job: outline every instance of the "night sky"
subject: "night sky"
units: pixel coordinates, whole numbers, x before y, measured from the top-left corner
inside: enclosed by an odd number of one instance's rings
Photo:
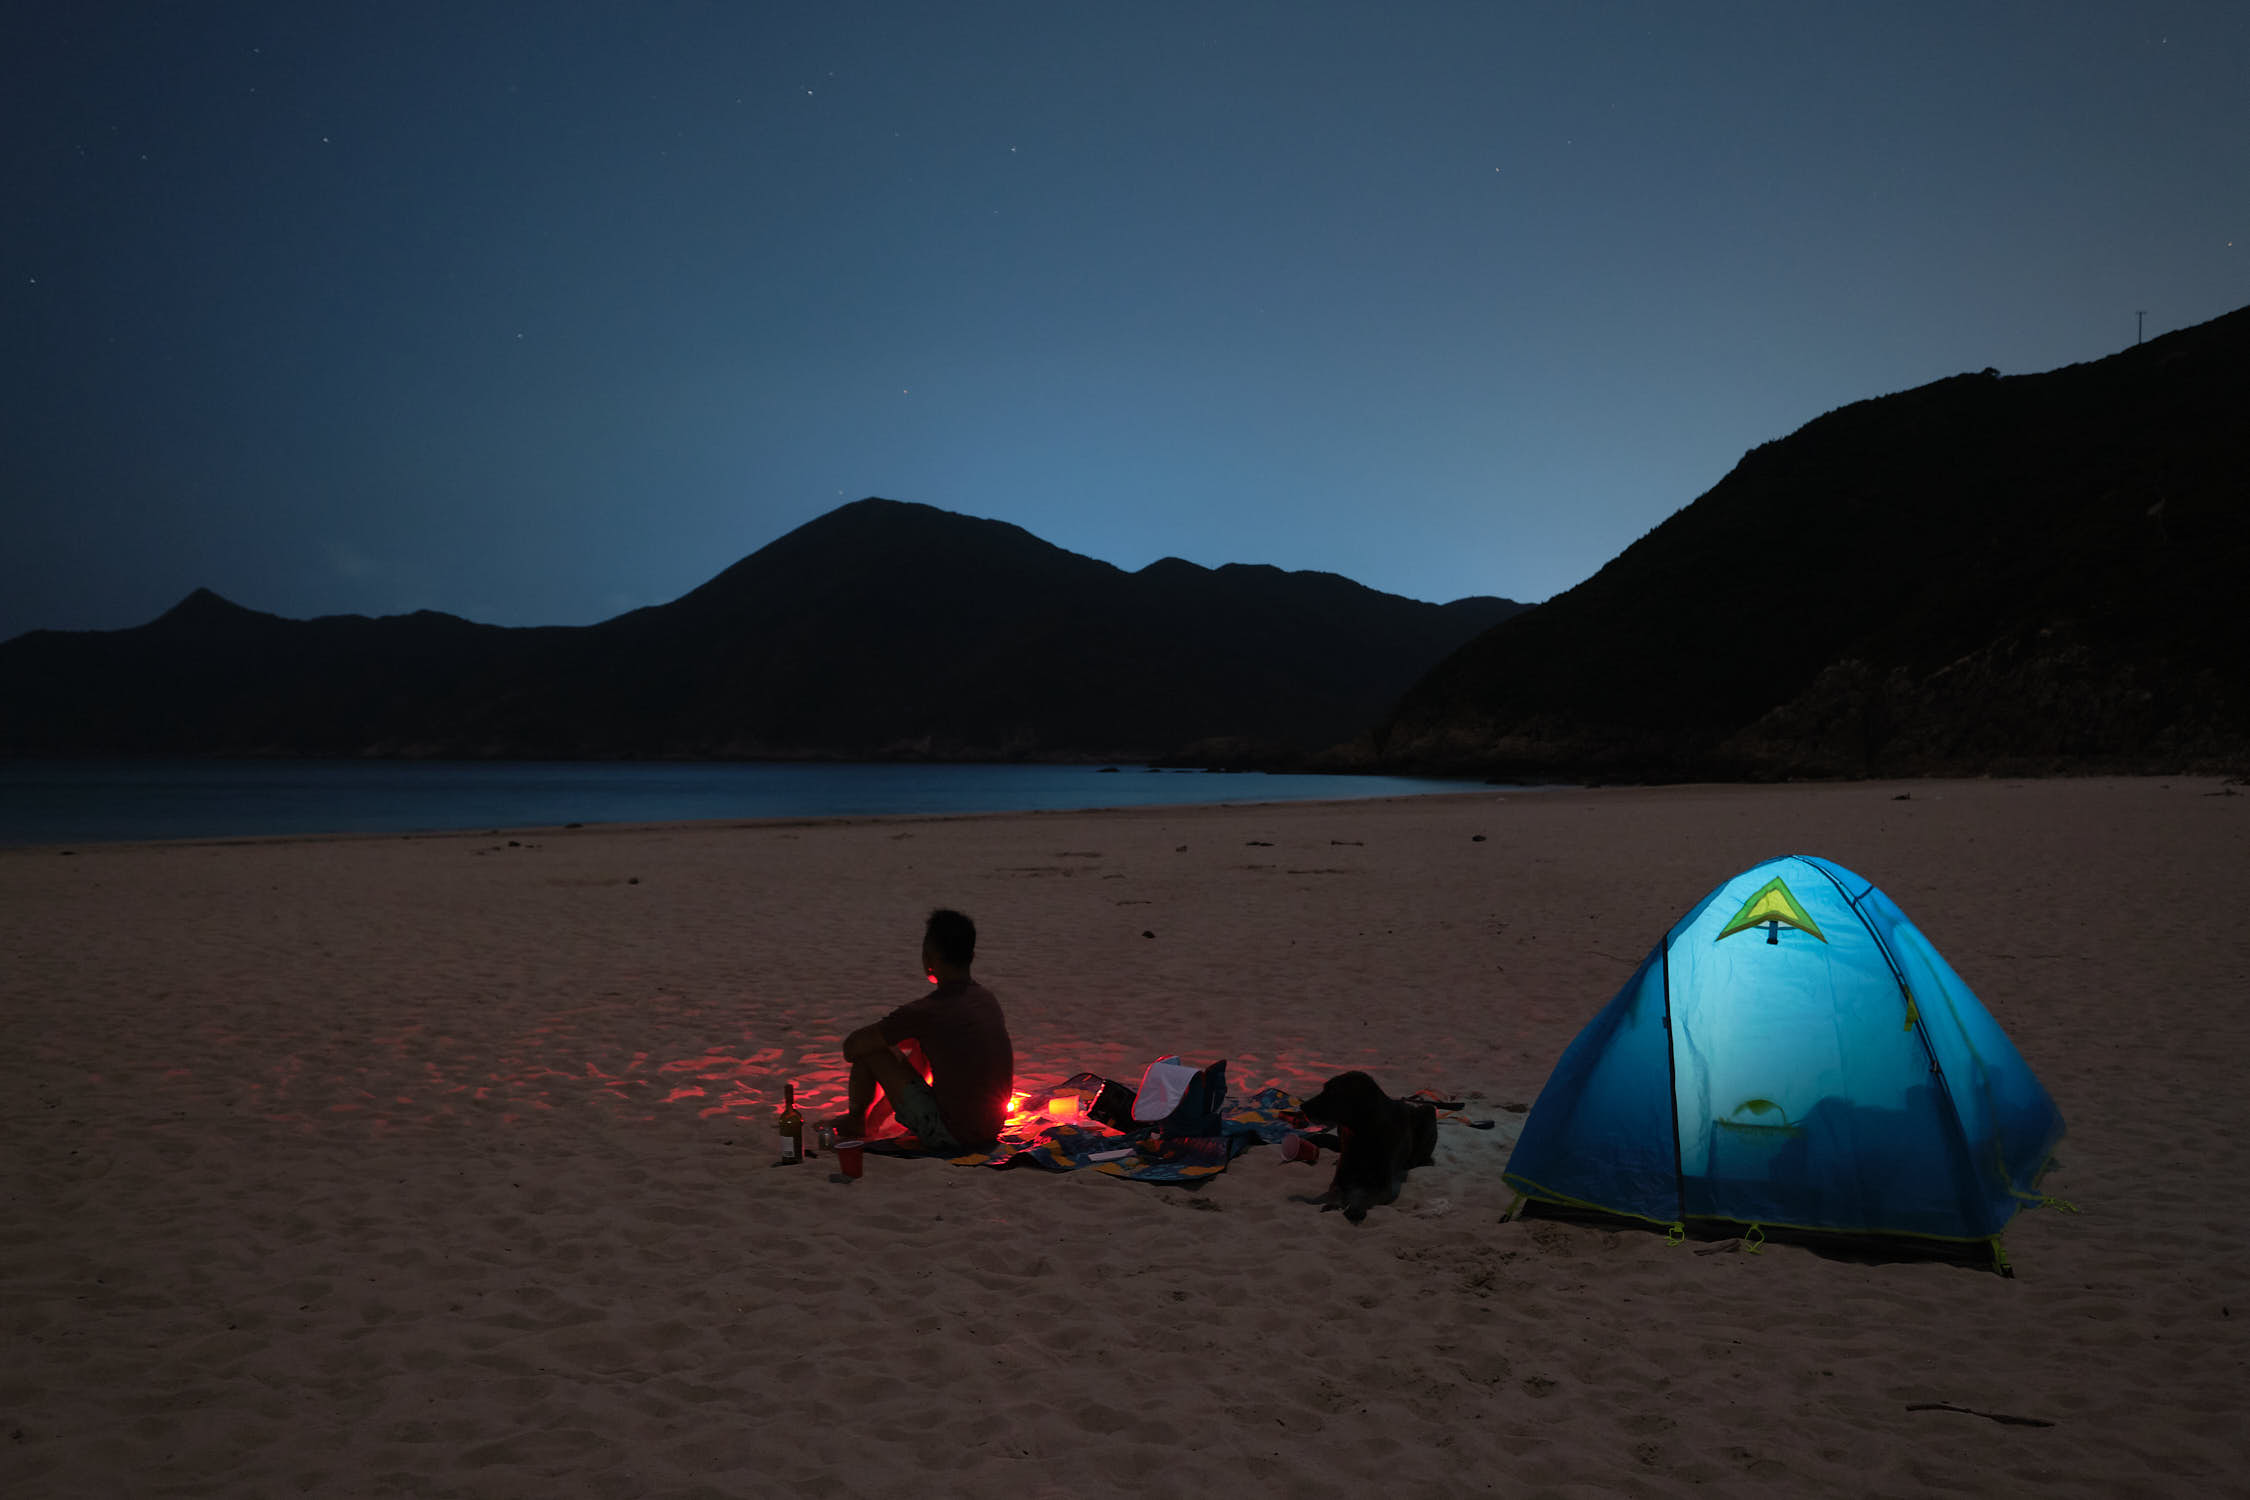
[[[2250,3],[1630,4],[989,3],[28,3],[13,7],[0,53],[0,310],[7,348],[0,454],[0,632],[140,624],[200,585],[281,615],[440,609],[496,624],[583,623],[677,596],[789,529],[849,500],[876,494],[1014,522],[1061,546],[1134,569],[1165,555],[1327,570],[1422,600],[1486,593],[1536,601],[1575,584],[1762,444],[1839,405],[1989,365],[2016,374],[2093,358],[2197,322],[2250,302]]]

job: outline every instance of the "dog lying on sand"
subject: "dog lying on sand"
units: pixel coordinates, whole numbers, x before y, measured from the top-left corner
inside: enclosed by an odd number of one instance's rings
[[[1360,1224],[1370,1206],[1390,1204],[1396,1199],[1410,1168],[1433,1163],[1436,1138],[1436,1111],[1431,1104],[1390,1098],[1366,1072],[1354,1070],[1332,1077],[1316,1095],[1303,1102],[1302,1111],[1311,1122],[1335,1128],[1307,1138],[1338,1151],[1338,1162],[1327,1192],[1305,1200],[1321,1204],[1324,1211],[1341,1208],[1350,1222]]]

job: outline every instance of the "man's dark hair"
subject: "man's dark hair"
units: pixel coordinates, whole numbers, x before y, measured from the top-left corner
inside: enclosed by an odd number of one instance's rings
[[[972,964],[976,943],[976,930],[973,921],[963,913],[951,909],[942,908],[931,911],[927,921],[925,939],[945,962],[966,968]]]

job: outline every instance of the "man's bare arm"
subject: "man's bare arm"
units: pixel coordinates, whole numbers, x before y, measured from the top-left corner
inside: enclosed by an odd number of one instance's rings
[[[857,1062],[887,1050],[890,1045],[884,1038],[880,1023],[875,1023],[853,1031],[844,1038],[841,1047],[842,1054],[847,1062]]]

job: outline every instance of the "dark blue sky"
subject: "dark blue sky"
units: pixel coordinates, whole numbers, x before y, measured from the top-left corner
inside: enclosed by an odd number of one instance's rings
[[[1987,365],[2015,374],[2097,357],[2131,343],[2250,303],[2250,4],[1650,4],[972,3],[25,4],[0,59],[0,309],[7,351],[0,447],[0,632],[139,624],[199,585],[283,615],[437,608],[496,623],[582,623],[679,594],[799,523],[870,493],[999,518],[1130,569],[1166,555],[1331,570],[1407,596],[1544,598],[1580,580],[1763,443],[1838,405]]]

